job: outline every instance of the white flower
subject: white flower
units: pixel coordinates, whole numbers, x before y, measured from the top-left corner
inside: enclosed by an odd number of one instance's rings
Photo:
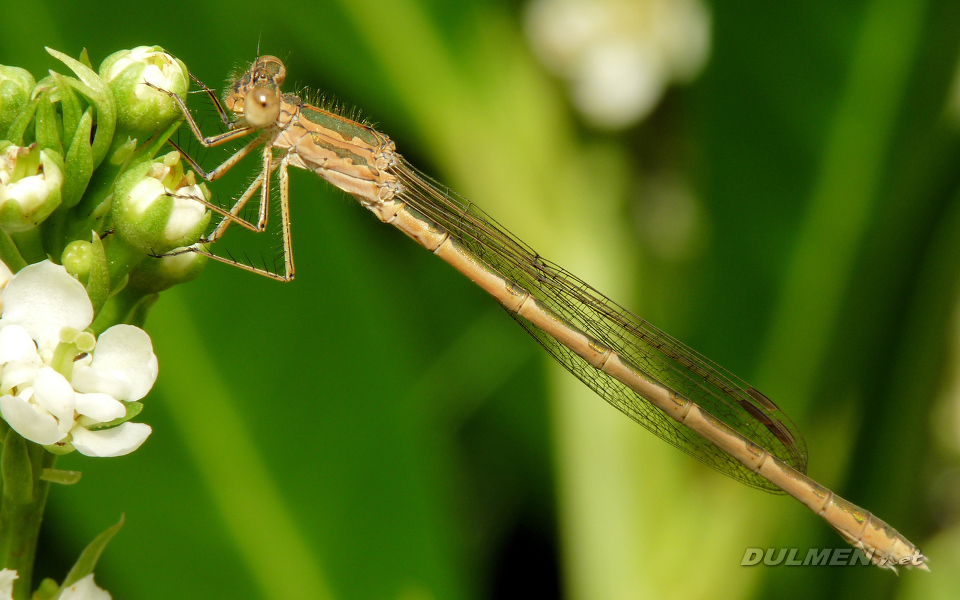
[[[129,50],[122,50],[107,57],[100,66],[99,73],[112,90],[116,101],[118,130],[126,131],[143,140],[182,116],[175,100],[167,92],[185,99],[189,84],[188,71],[183,63],[165,52],[158,46],[142,46]]]
[[[69,446],[88,456],[120,456],[137,449],[152,431],[147,424],[126,422],[106,430],[98,427],[125,416],[127,407],[119,400],[132,401],[143,399],[156,380],[159,366],[148,335],[137,327],[117,324],[103,332],[91,353],[79,353],[75,346],[63,346],[74,350],[75,358],[58,356],[58,344],[80,344],[83,335],[89,337],[88,348],[93,345],[91,334],[80,332],[89,326],[93,317],[93,310],[83,286],[58,265],[45,261],[24,268],[11,279],[2,293],[3,304],[0,326],[0,415],[23,437],[39,444]]]
[[[63,183],[62,163],[59,156],[34,144],[28,147],[21,147],[10,145],[0,151],[0,208],[12,201],[17,205],[15,212],[8,215],[6,209],[0,211],[0,224],[5,230],[14,232],[29,229],[46,219],[60,204],[61,200],[60,190]]]
[[[17,571],[15,570],[5,568],[0,571],[0,600],[12,600],[13,588],[14,583],[18,576]]]
[[[198,185],[187,186],[178,190],[175,195],[171,195],[160,180],[147,176],[133,187],[129,195],[130,216],[134,219],[141,217],[156,202],[172,202],[172,208],[163,232],[163,240],[172,243],[195,231],[205,216],[207,207],[189,198],[202,198],[203,194]]]
[[[111,600],[111,595],[106,591],[98,587],[94,581],[94,574],[90,573],[69,587],[63,590],[60,596],[60,600]]]
[[[7,325],[13,323],[23,328],[32,340],[36,340],[39,349],[52,348],[58,343],[60,329],[67,326],[81,331],[90,324],[93,318],[93,309],[82,284],[66,273],[65,269],[48,261],[24,267],[9,283],[2,293],[4,307],[1,321]],[[27,353],[30,349],[20,348],[18,352]]]
[[[133,401],[142,399],[149,391],[157,378],[158,370],[157,358],[153,353],[149,336],[141,329],[128,325],[117,325],[105,331],[99,338],[93,353],[93,360],[89,366],[81,366],[75,370],[72,382],[78,391],[90,393],[103,392],[122,400]]]
[[[128,171],[118,182],[114,213],[114,227],[120,237],[135,247],[149,253],[165,252],[177,247],[193,245],[203,233],[211,216],[203,203],[209,199],[209,193],[202,185],[198,185],[193,171],[184,171],[179,152],[174,151],[149,163],[145,163]]]
[[[140,46],[127,51],[121,51],[104,61],[105,69],[101,68],[101,75],[108,83],[113,81],[126,69],[131,66],[143,65],[143,70],[140,75],[141,81],[147,82],[165,90],[171,90],[186,86],[186,74],[178,61],[158,47]],[[139,82],[135,88],[135,96],[141,100],[167,97],[157,90]],[[115,61],[107,67],[107,61],[115,57]]]

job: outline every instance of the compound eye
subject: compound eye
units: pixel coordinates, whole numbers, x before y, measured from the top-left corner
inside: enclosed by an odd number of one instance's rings
[[[246,95],[244,99],[243,110],[246,121],[252,126],[256,128],[261,128],[266,127],[274,123],[278,118],[280,111],[280,101],[276,93],[270,89],[265,87],[257,87],[250,90]]]

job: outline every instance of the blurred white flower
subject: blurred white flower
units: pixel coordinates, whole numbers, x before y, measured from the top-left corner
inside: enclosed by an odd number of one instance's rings
[[[670,83],[690,81],[700,72],[709,53],[710,37],[710,15],[701,0],[533,0],[528,7],[525,21],[528,38],[536,54],[548,69],[569,81],[574,104],[587,120],[598,126],[613,129],[626,127],[639,121],[651,112]]]
[[[13,588],[14,583],[18,576],[17,571],[15,570],[5,568],[0,571],[0,600],[12,600]]]
[[[147,424],[126,422],[108,429],[97,428],[126,415],[126,407],[120,400],[131,401],[143,398],[156,380],[159,366],[148,335],[137,327],[117,325],[106,330],[96,342],[90,333],[81,333],[93,320],[93,309],[84,287],[61,266],[45,261],[24,267],[9,282],[2,292],[3,306],[0,323],[0,413],[5,421],[24,438],[43,445],[57,444],[68,450],[68,444],[81,453],[90,456],[117,456],[127,454],[139,447],[152,431]],[[62,356],[66,348],[72,348],[74,356]]]
[[[64,590],[59,597],[62,600],[111,600],[111,595],[106,591],[98,587],[94,581],[94,574],[92,572]]]

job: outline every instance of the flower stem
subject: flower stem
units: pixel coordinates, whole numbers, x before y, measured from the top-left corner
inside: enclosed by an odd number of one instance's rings
[[[110,290],[119,290],[124,279],[147,255],[131,245],[116,235],[110,235],[104,243],[110,278]]]
[[[98,335],[113,325],[120,323],[142,326],[150,310],[159,298],[159,294],[149,292],[134,286],[127,286],[108,300],[92,324],[91,329]]]
[[[3,490],[0,500],[0,567],[17,570],[19,577],[14,586],[13,600],[26,600],[30,597],[33,568],[38,537],[50,483],[40,478],[44,468],[52,468],[57,457],[45,450],[42,446],[28,442],[10,428],[4,438],[0,467]]]
[[[21,255],[19,250],[10,235],[10,234],[4,231],[0,231],[0,259],[14,274],[24,267],[27,263]]]
[[[10,234],[18,249],[20,254],[27,263],[34,263],[46,260],[47,257],[41,241],[39,228],[35,227],[23,231]]]

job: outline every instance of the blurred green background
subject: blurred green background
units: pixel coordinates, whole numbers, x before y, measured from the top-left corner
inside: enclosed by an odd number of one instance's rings
[[[541,67],[523,35],[524,3],[505,0],[318,0],[302,3],[168,2],[29,2],[7,7],[0,63],[26,67],[38,76],[59,65],[42,50],[45,44],[75,56],[86,46],[95,65],[115,50],[157,43],[182,59],[201,80],[217,88],[231,67],[252,61],[258,48],[287,60],[288,82],[307,84],[362,108],[408,159],[475,202],[530,244],[650,321],[759,387],[797,421],[809,442],[811,476],[895,526],[930,556],[933,573],[895,576],[872,567],[741,567],[746,547],[844,547],[832,529],[793,500],[748,489],[701,466],[628,421],[556,366],[507,315],[457,273],[309,173],[291,176],[297,281],[283,285],[214,263],[198,281],[166,293],[147,323],[162,370],[142,417],[155,431],[139,452],[117,459],[64,458],[59,464],[85,473],[79,485],[52,490],[37,572],[60,579],[87,542],[125,513],[127,523],[101,559],[96,580],[117,598],[563,598],[575,599],[787,597],[954,598],[960,588],[960,415],[958,287],[960,264],[960,106],[955,84],[960,46],[960,3],[905,0],[709,2],[713,38],[706,68],[692,84],[670,89],[646,122],[613,133],[596,130],[579,119],[564,83]],[[673,230],[666,180],[686,191],[686,229]],[[235,193],[255,167],[211,185],[223,199]]]

